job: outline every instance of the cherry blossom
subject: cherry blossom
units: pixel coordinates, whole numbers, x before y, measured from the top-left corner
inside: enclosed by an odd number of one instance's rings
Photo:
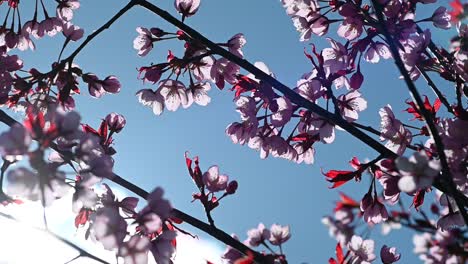
[[[243,48],[243,47],[246,43],[247,42],[244,36],[244,34],[240,33],[239,33],[235,35],[230,39],[228,40],[227,45],[230,52],[242,58],[244,55],[241,49]]]
[[[367,101],[361,97],[361,93],[355,90],[351,91],[344,95],[341,95],[337,98],[338,100],[339,107],[344,118],[350,122],[355,121],[358,119],[358,112],[364,111],[367,107]]]
[[[92,227],[94,235],[98,241],[102,243],[105,249],[109,250],[117,248],[121,246],[126,235],[127,229],[127,225],[126,221],[122,218],[117,210],[113,208],[109,208],[105,207],[98,210],[95,214]]]
[[[28,152],[29,146],[33,140],[27,130],[21,125],[18,124],[13,126],[7,131],[0,134],[0,152],[3,157],[11,160],[17,159]]]
[[[73,11],[79,8],[80,4],[79,0],[60,0],[57,7],[56,11],[57,13],[57,17],[65,21],[69,21],[72,20],[73,16]]]
[[[400,260],[401,254],[396,253],[396,248],[394,247],[389,247],[385,245],[381,248],[380,255],[381,259],[384,264],[389,264],[394,263]]]
[[[274,245],[280,245],[288,241],[291,236],[290,230],[289,226],[282,226],[277,224],[273,224],[270,228],[270,233],[269,242]]]
[[[451,17],[446,8],[441,6],[435,10],[431,18],[435,27],[443,29],[449,29],[451,26],[451,22],[450,24]]]
[[[410,144],[412,139],[412,135],[410,131],[403,126],[403,125],[395,116],[390,105],[388,105],[383,108],[381,108],[379,112],[381,119],[381,135],[380,137],[381,141],[388,140],[385,146],[400,155],[404,153],[408,144]]]
[[[148,89],[141,89],[143,90],[139,90],[136,94],[138,98],[139,102],[145,106],[148,106],[152,108],[154,114],[159,116],[163,113],[165,104],[164,103],[164,97],[160,94],[160,90],[152,91],[154,90]]]
[[[64,36],[72,41],[77,41],[82,38],[84,34],[84,30],[77,26],[72,24],[69,22],[63,24],[63,30],[62,32]]]
[[[109,128],[110,131],[112,132],[119,133],[125,127],[126,123],[126,119],[121,115],[113,112],[113,113],[108,114],[105,119]]]
[[[118,255],[124,259],[124,264],[133,264],[148,263],[148,252],[150,248],[150,242],[148,238],[143,236],[134,235],[127,241],[122,244],[119,248]]]
[[[141,27],[137,27],[136,30],[139,34],[137,38],[134,39],[133,44],[134,49],[138,50],[138,55],[141,56],[145,56],[150,52],[153,47],[153,36],[151,32],[147,28]]]
[[[364,264],[368,264],[375,260],[376,259],[376,255],[374,253],[374,241],[370,239],[363,240],[363,238],[359,236],[355,235],[353,235],[350,242],[348,246],[352,253],[353,257],[353,262],[358,263]]]
[[[247,232],[248,236],[248,238],[245,243],[253,247],[257,247],[263,243],[270,238],[270,231],[261,223],[260,223],[257,228],[251,229]]]
[[[203,175],[203,181],[209,191],[214,192],[225,190],[227,186],[228,180],[229,179],[227,175],[219,174],[219,167],[215,165],[209,168]]]
[[[440,170],[440,165],[437,161],[429,159],[424,151],[419,152],[415,152],[410,158],[403,157],[399,157],[396,161],[396,165],[403,177],[399,180],[398,185],[401,191],[409,193],[416,191],[414,190],[422,189],[430,187],[434,179],[438,174]]]
[[[178,12],[184,16],[185,17],[189,17],[195,14],[198,10],[201,3],[201,0],[175,0],[174,3],[174,5]]]

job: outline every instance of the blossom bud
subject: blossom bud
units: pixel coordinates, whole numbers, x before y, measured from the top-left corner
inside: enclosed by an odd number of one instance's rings
[[[238,182],[234,180],[234,181],[229,182],[229,183],[226,189],[226,193],[230,195],[235,193],[238,187]]]
[[[116,133],[118,133],[123,129],[126,124],[126,120],[125,120],[124,116],[121,115],[113,112],[113,113],[108,114],[105,119],[106,122],[110,130]]]

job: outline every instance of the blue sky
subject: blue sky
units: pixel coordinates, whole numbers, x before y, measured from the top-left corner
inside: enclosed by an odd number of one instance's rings
[[[201,219],[205,219],[202,207],[196,203],[190,203],[192,194],[196,190],[187,173],[183,156],[185,151],[200,156],[202,170],[218,163],[220,170],[239,182],[239,189],[236,195],[223,200],[221,206],[214,211],[213,216],[217,225],[228,233],[237,233],[243,241],[246,237],[246,231],[261,222],[268,226],[274,223],[291,225],[292,239],[283,247],[290,263],[325,263],[334,253],[335,240],[328,236],[328,231],[320,222],[323,216],[331,213],[334,201],[338,199],[338,191],[328,189],[328,184],[321,173],[321,169],[349,169],[347,162],[354,156],[373,159],[377,154],[344,132],[338,131],[336,141],[330,145],[317,145],[315,165],[299,165],[279,159],[269,158],[261,161],[258,153],[246,147],[232,144],[224,132],[227,125],[239,119],[233,103],[233,93],[227,90],[220,91],[213,87],[211,92],[212,102],[206,107],[193,106],[186,110],[181,109],[176,112],[166,112],[157,118],[151,110],[139,104],[135,96],[136,91],[143,88],[155,88],[138,80],[136,67],[164,61],[169,48],[181,55],[180,42],[156,43],[153,51],[144,58],[138,57],[131,44],[137,35],[135,27],[160,27],[168,31],[176,31],[169,24],[145,10],[138,7],[128,13],[109,29],[103,33],[81,52],[74,62],[88,72],[92,72],[103,78],[112,74],[117,75],[123,86],[121,93],[96,100],[88,96],[86,87],[82,86],[82,95],[78,96],[77,107],[85,122],[95,126],[110,112],[117,112],[127,117],[127,127],[115,137],[115,172],[149,191],[159,185],[165,189],[169,198],[176,207]],[[307,43],[299,43],[299,36],[279,1],[265,0],[202,0],[202,5],[197,15],[188,19],[187,23],[215,42],[224,42],[237,33],[244,33],[248,41],[243,51],[248,61],[264,61],[283,83],[293,86],[301,75],[311,70],[311,65],[302,52]],[[396,113],[400,114],[405,107],[402,102],[409,96],[392,62],[388,61],[375,65],[363,64],[362,69],[365,76],[365,82],[361,90],[368,103],[368,109],[360,115],[360,120],[376,127],[379,123],[378,109],[388,104],[392,105]],[[74,23],[85,29],[85,35],[99,27],[128,2],[121,0],[83,1],[82,6],[76,13]],[[62,42],[61,37],[36,41],[37,51],[23,53],[26,68],[33,66],[45,71],[59,52]],[[413,263],[411,235],[401,230],[396,233],[378,240],[376,253],[384,243],[396,246],[403,254],[402,263]],[[362,184],[349,183],[341,189],[359,200],[367,189],[368,178],[364,177]],[[434,38],[437,43],[444,44],[450,34],[434,29]],[[174,14],[173,0],[153,2]],[[309,41],[323,48],[327,44],[324,39],[315,36]],[[423,82],[417,82],[423,94],[430,93]],[[380,227],[375,227],[372,234],[380,234]],[[200,235],[205,235],[188,227],[186,228]],[[409,115],[402,114],[402,119],[410,119]],[[70,45],[65,54],[71,51],[74,46]]]

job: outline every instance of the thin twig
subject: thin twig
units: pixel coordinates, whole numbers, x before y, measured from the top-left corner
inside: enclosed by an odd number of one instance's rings
[[[64,238],[48,230],[37,227],[30,227],[47,234],[53,236],[54,238],[78,251],[80,255],[81,256],[89,258],[104,264],[110,264],[110,263],[88,252],[75,244]],[[13,221],[20,223],[22,223],[21,221],[14,217],[10,215],[0,212],[0,216]]]

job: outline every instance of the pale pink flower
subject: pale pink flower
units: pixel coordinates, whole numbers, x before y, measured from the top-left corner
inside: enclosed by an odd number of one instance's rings
[[[90,73],[82,75],[82,78],[85,83],[88,83],[88,90],[90,95],[94,97],[99,98],[103,95],[105,94],[105,90],[103,89],[102,84],[98,77],[94,74]]]
[[[256,118],[254,119],[250,119],[241,123],[236,122],[229,124],[225,131],[226,133],[231,139],[233,143],[242,145],[248,142],[250,139],[256,135],[258,128],[258,122]]]
[[[50,17],[48,18],[47,18],[41,22],[39,24],[37,32],[37,35],[41,37],[45,35],[46,34],[51,37],[55,36],[57,33],[62,31],[62,29],[63,21],[56,17]]]
[[[381,108],[379,112],[381,119],[381,123],[380,127],[381,133],[380,140],[383,141],[388,140],[385,146],[399,155],[402,155],[406,149],[407,145],[411,143],[412,135],[410,131],[404,127],[400,120],[396,119],[393,113],[391,106],[388,105],[383,108]]]
[[[138,223],[139,222],[142,229],[145,234],[151,234],[158,231],[162,228],[163,222],[161,218],[156,214],[151,212],[147,212],[149,213],[140,214],[137,219]]]
[[[277,111],[273,112],[270,118],[270,124],[276,127],[280,127],[284,125],[289,122],[292,116],[293,110],[293,106],[289,99],[288,98],[283,96],[284,97],[279,97],[275,99],[274,100],[278,107]]]
[[[363,240],[361,236],[353,235],[348,245],[349,250],[352,252],[353,259],[352,263],[370,264],[370,263],[376,259],[376,255],[374,253],[374,241],[370,239]]]
[[[203,182],[206,186],[209,191],[211,192],[215,192],[222,191],[226,189],[229,178],[227,175],[222,174],[220,175],[218,166],[214,165],[209,168],[203,175]]]
[[[182,82],[169,79],[161,81],[158,89],[160,94],[164,98],[164,102],[167,110],[172,111],[176,111],[181,104],[185,108],[189,107],[191,103],[187,95],[186,87]]]
[[[148,54],[151,50],[153,47],[153,40],[152,33],[146,28],[141,27],[137,27],[136,30],[139,34],[134,40],[133,43],[133,47],[138,51],[138,55],[140,56],[144,56]]]
[[[338,35],[349,40],[353,40],[357,38],[362,34],[363,28],[363,23],[361,19],[362,18],[349,17],[345,17],[344,21],[341,23],[337,31]]]
[[[367,193],[364,197],[361,202],[360,208],[363,213],[364,220],[369,224],[372,225],[378,224],[388,219],[388,213],[384,205],[379,201],[377,197],[372,198],[371,194]]]
[[[276,245],[280,245],[284,243],[289,240],[290,236],[291,238],[290,227],[288,226],[282,226],[277,224],[273,224],[270,228],[270,235],[269,240],[271,244]]]
[[[365,60],[371,63],[378,63],[380,60],[380,58],[387,59],[391,58],[392,56],[388,46],[386,44],[376,41],[378,42],[372,43],[369,46],[369,47],[364,56]]]
[[[228,59],[222,58],[217,60],[211,69],[211,76],[213,80],[216,84],[218,88],[223,89],[225,85],[225,82],[228,82],[230,84],[235,84],[237,80],[236,76],[240,71],[240,67],[236,64],[227,60]]]
[[[164,220],[168,218],[170,215],[172,210],[172,206],[168,200],[164,198],[163,199],[164,191],[162,188],[158,187],[151,192],[149,194],[147,198],[148,206],[141,211],[150,211],[157,214],[160,218]]]
[[[384,190],[383,191],[383,195],[385,200],[389,203],[393,205],[397,203],[400,197],[400,190],[398,187],[398,183],[401,177],[400,176],[387,173],[385,173],[378,179]]]
[[[79,9],[80,5],[80,4],[79,0],[60,0],[58,3],[57,10],[56,8],[57,17],[65,21],[70,21],[73,17],[73,10]]]
[[[62,32],[64,36],[68,39],[72,41],[76,41],[82,38],[84,34],[84,30],[77,26],[72,24],[69,22],[63,24],[63,30]]]
[[[176,238],[177,234],[175,231],[169,230],[165,230],[153,241],[152,241],[150,250],[152,253],[156,263],[161,264],[171,264],[173,263],[171,259],[176,251],[172,242]]]
[[[147,237],[138,235],[133,235],[129,240],[125,242],[120,246],[118,251],[118,255],[124,259],[124,264],[144,264],[148,263],[148,252],[151,246],[151,244]]]
[[[93,208],[97,202],[98,201],[98,197],[97,195],[92,189],[85,185],[81,184],[81,180],[75,187],[75,191],[72,198],[72,211],[77,214],[79,213],[82,208]]]
[[[241,49],[246,44],[246,40],[243,34],[241,33],[239,33],[235,35],[230,39],[228,40],[227,45],[230,52],[237,56],[241,58],[243,58],[243,53]]]
[[[449,29],[451,26],[451,15],[448,13],[446,8],[442,6],[435,10],[431,18],[432,21],[434,26],[438,28],[445,29]]]
[[[384,264],[391,264],[396,262],[400,260],[401,254],[397,253],[396,252],[396,248],[394,247],[389,247],[385,245],[381,248],[380,255],[381,259],[383,263]]]
[[[111,75],[111,76],[106,77],[102,82],[102,87],[106,92],[116,94],[114,93],[118,93],[120,91],[121,85],[119,81],[116,76]]]
[[[364,111],[367,107],[367,102],[363,97],[362,99],[361,94],[358,90],[354,90],[347,93],[348,94],[341,95],[337,98],[338,100],[338,105],[342,115],[343,115],[344,119],[345,119],[350,122],[356,121],[358,118],[358,112]]]
[[[402,157],[397,158],[395,162],[398,169],[402,176],[398,183],[399,189],[404,192],[411,193],[417,190],[427,188],[431,186],[434,179],[439,173],[441,168],[439,162],[431,159],[430,161],[424,150],[419,152],[415,152],[410,158]]]
[[[110,250],[117,248],[121,246],[125,237],[127,233],[127,224],[116,208],[105,207],[100,209],[95,213],[95,217],[93,221],[92,228],[94,235],[98,241],[102,243],[105,249]]]
[[[27,153],[32,140],[31,136],[27,130],[23,126],[19,124],[15,124],[7,131],[3,132],[0,136],[0,154],[5,158],[12,160],[19,158]]]
[[[322,84],[319,80],[315,79],[310,79],[309,77],[305,76],[304,77],[306,78],[300,79],[297,83],[297,90],[300,95],[314,103],[320,98],[323,97],[326,93],[326,88],[322,86]]]
[[[28,169],[23,167],[21,167],[8,171],[7,176],[9,183],[7,193],[12,196],[18,196],[33,201],[41,201],[45,206],[49,206],[57,199],[66,195],[70,188],[65,182],[65,174],[61,172],[50,172],[50,175],[38,175]],[[40,177],[46,178],[41,183]]]
[[[126,124],[126,120],[124,116],[114,112],[109,114],[108,114],[105,119],[110,131],[114,131],[112,132],[118,133],[124,128]]]
[[[204,106],[208,105],[211,101],[211,99],[208,95],[208,91],[210,91],[211,87],[210,83],[206,82],[202,83],[195,83],[194,85],[190,86],[190,90],[186,93],[191,93],[191,97],[192,97],[194,102],[199,105]]]
[[[152,108],[154,114],[159,116],[163,113],[164,109],[164,97],[160,94],[159,90],[155,91],[154,91],[150,89],[141,89],[143,90],[139,90],[136,94],[140,103],[151,108]]]
[[[253,247],[257,247],[270,238],[270,231],[262,224],[264,223],[260,223],[257,228],[251,229],[247,231],[248,238],[245,243]]]
[[[326,48],[322,50],[322,55],[324,59],[324,67],[326,71],[326,75],[333,74],[345,69],[348,67],[348,52],[344,45],[330,38],[327,38],[332,48]]]
[[[201,0],[175,0],[174,3],[174,5],[177,11],[181,14],[186,17],[189,17],[195,14],[198,10],[201,3]]]

